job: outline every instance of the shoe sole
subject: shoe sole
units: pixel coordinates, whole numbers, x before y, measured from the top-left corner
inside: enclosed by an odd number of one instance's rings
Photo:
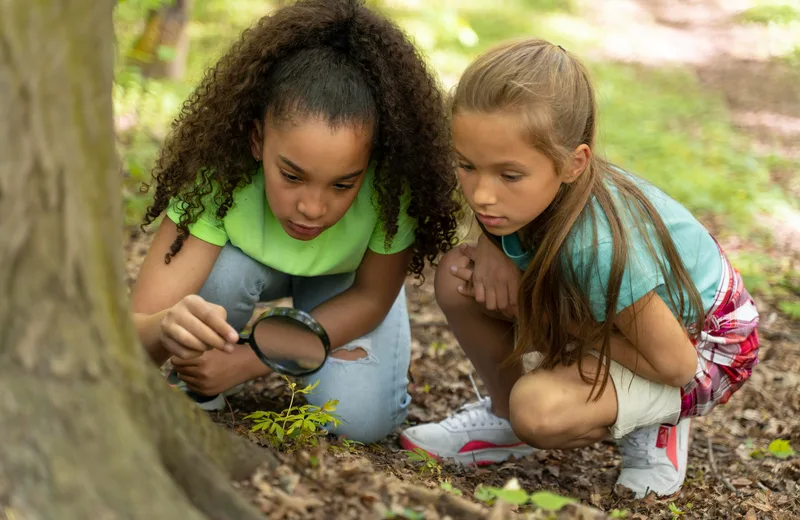
[[[405,436],[400,435],[400,443],[403,448],[409,451],[413,451],[420,448],[433,458],[439,461],[443,459],[451,460],[460,465],[467,466],[487,466],[501,463],[512,457],[519,459],[532,454],[535,449],[522,443],[516,446],[510,447],[487,448],[460,453],[450,457],[442,457],[414,443]]]

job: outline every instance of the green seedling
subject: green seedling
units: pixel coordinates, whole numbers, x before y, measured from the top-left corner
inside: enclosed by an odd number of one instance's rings
[[[453,487],[452,483],[448,481],[444,481],[440,483],[440,488],[456,496],[462,496],[463,492],[460,489]]]
[[[286,376],[282,376],[292,393],[289,407],[279,413],[271,411],[259,411],[246,416],[245,419],[252,419],[254,424],[251,428],[252,432],[262,431],[272,446],[276,448],[291,451],[316,447],[320,436],[327,435],[326,427],[330,425],[337,426],[342,422],[334,412],[339,401],[335,400],[329,400],[321,407],[312,405],[294,406],[295,397],[299,394],[308,395],[318,386],[319,381],[300,388]]]
[[[408,459],[413,462],[418,462],[422,463],[419,471],[421,475],[427,472],[439,474],[441,474],[441,469],[437,460],[421,448],[416,448],[412,451],[403,451]]]

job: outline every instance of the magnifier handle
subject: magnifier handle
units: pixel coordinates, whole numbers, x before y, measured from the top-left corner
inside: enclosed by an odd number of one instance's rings
[[[237,344],[241,345],[250,343],[249,342],[249,336],[245,334],[239,334],[239,338],[237,342]]]

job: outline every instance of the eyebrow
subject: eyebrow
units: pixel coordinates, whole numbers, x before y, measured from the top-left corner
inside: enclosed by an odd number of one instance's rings
[[[493,167],[509,167],[525,171],[527,171],[526,166],[516,161],[510,160],[497,163],[490,165]],[[471,163],[474,162],[470,160],[457,150],[455,148],[454,150],[459,157],[467,162]]]
[[[303,175],[308,175],[308,173],[302,168],[282,155],[279,154],[278,157],[291,168],[297,172]],[[364,170],[362,169],[347,174],[338,178],[337,177],[337,181],[342,181],[354,179],[362,174]]]

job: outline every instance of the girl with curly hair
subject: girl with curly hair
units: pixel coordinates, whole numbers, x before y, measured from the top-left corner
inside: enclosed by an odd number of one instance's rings
[[[421,275],[426,258],[430,263],[453,244],[459,207],[455,199],[449,138],[442,97],[434,78],[413,46],[395,25],[353,0],[305,0],[262,18],[211,68],[183,108],[163,148],[154,171],[156,194],[144,220],[147,226],[167,211],[145,260],[132,295],[134,321],[144,347],[159,366],[169,359],[194,400],[205,410],[224,407],[223,392],[269,372],[250,349],[235,346],[239,331],[246,325],[257,303],[292,296],[295,306],[310,313],[328,331],[332,354],[313,378],[321,383],[308,401],[319,406],[331,398],[339,401],[337,412],[343,421],[334,432],[368,444],[384,437],[404,421],[410,398],[406,390],[410,353],[410,328],[403,285],[406,274]]]

